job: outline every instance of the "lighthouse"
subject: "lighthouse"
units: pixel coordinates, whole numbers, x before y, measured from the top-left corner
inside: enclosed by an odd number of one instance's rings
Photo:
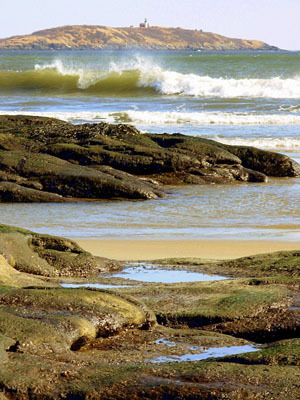
[[[139,27],[142,28],[149,28],[150,26],[148,21],[146,17],[144,21],[144,22],[139,24]]]

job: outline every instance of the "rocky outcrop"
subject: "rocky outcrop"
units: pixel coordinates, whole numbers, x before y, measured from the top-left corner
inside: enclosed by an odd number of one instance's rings
[[[0,39],[0,49],[52,50],[81,49],[171,49],[179,50],[190,49],[213,50],[279,50],[275,46],[271,46],[261,41],[230,38],[220,35],[200,30],[192,30],[177,28],[151,27],[152,28],[115,28],[100,26],[72,25],[74,26],[65,26],[38,31],[28,35],[21,35],[8,38]]]
[[[10,286],[12,286],[13,276],[20,277],[16,271],[47,277],[66,277],[71,276],[84,277],[98,274],[120,268],[118,263],[108,259],[94,256],[80,248],[76,243],[71,240],[53,236],[40,234],[22,229],[0,224],[0,266],[0,284],[6,284],[10,282]],[[4,264],[3,256],[6,262]]]
[[[296,176],[300,176],[300,165],[294,161],[284,155],[276,153],[270,153],[270,152],[251,147],[242,147],[231,146],[231,152],[236,155],[241,159],[244,166],[250,168],[261,171],[263,173],[269,176],[287,177]]]
[[[179,268],[188,268],[189,271],[233,277],[257,277],[252,280],[250,285],[262,285],[268,282],[269,277],[276,276],[284,276],[289,278],[294,277],[299,279],[300,275],[300,250],[293,250],[289,251],[279,251],[271,253],[258,254],[240,258],[212,262],[199,258],[175,258],[159,260],[155,260],[152,262],[165,267],[169,265],[175,265]]]
[[[30,348],[33,353],[42,351],[46,353],[54,351],[58,353],[70,349],[75,351],[88,342],[98,337],[108,337],[122,330],[137,328],[148,328],[156,324],[156,320],[154,314],[139,302],[121,295],[84,289],[76,290],[53,288],[41,288],[13,289],[1,289],[0,296],[0,328],[3,335],[18,342],[15,350],[8,348],[8,351],[15,352]]]
[[[210,140],[178,134],[143,134],[132,126],[123,124],[115,125],[103,123],[75,125],[51,118],[20,116],[0,116],[0,202],[58,202],[99,199],[155,199],[163,195],[162,184],[193,184],[247,182],[267,182],[267,176],[284,177],[300,176],[300,166],[287,156],[250,147],[229,146]]]
[[[4,257],[4,256],[0,254],[0,286],[22,287],[23,286],[45,286],[45,281],[41,280],[36,277],[18,271],[11,265],[8,262]],[[48,286],[53,286],[50,282]],[[11,255],[10,260],[12,261]]]

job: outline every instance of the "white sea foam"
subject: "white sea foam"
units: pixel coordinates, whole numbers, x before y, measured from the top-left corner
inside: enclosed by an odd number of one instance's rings
[[[163,71],[154,77],[142,76],[139,84],[152,86],[163,94],[178,94],[201,97],[211,96],[209,97],[234,98],[240,97],[259,98],[300,98],[300,79],[297,77],[293,79],[282,79],[278,77],[267,79],[234,79],[214,78],[207,76],[200,76],[192,74],[185,75],[172,71]]]
[[[155,89],[159,93],[163,95],[176,95],[202,97],[209,97],[232,98],[240,97],[259,98],[284,98],[295,99],[300,98],[300,76],[296,76],[289,78],[274,77],[266,79],[250,79],[218,78],[193,74],[184,74],[176,71],[166,70],[148,59],[141,57],[136,57],[129,61],[116,63],[112,62],[106,71],[96,70],[88,70],[71,66],[65,66],[61,60],[57,60],[50,64],[44,65],[36,65],[34,70],[53,70],[62,75],[78,76],[78,88],[85,89],[97,84],[101,90],[101,82],[117,73],[121,78],[125,71],[124,80],[128,79],[128,73],[138,73],[136,80],[133,84],[138,88],[142,87]]]
[[[281,105],[279,108],[280,111],[286,111],[293,112],[295,113],[300,111],[300,104],[296,104],[298,105],[291,105],[287,106]]]
[[[16,111],[12,112],[8,111],[0,111],[0,115],[8,114],[17,115],[15,114],[36,115],[58,118],[66,121],[75,122],[94,122],[123,123],[130,123],[134,124],[155,126],[174,125],[209,125],[213,124],[220,125],[300,125],[300,115],[294,114],[262,114],[240,113],[218,112],[190,112],[168,111],[148,111],[126,110],[124,111],[100,112],[94,111],[81,111],[67,112],[61,111],[57,112],[47,111],[48,112]]]
[[[292,137],[276,138],[272,137],[251,138],[247,138],[237,137],[227,138],[216,136],[212,139],[219,142],[230,145],[245,146],[251,146],[260,148],[268,150],[288,151],[292,151],[299,152],[300,150],[300,137]]]
[[[202,112],[154,111],[146,111],[129,110],[122,112],[108,113],[107,117],[111,120],[112,116],[115,120],[115,122],[120,121],[130,122],[138,124],[157,125],[183,124],[202,125],[216,124],[221,125],[300,125],[300,115],[280,114],[261,114],[239,113],[217,112]]]

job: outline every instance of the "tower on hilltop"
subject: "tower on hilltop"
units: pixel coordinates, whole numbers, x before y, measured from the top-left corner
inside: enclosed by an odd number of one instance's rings
[[[139,24],[139,27],[142,28],[149,28],[150,26],[148,21],[146,17],[144,21],[144,22]]]

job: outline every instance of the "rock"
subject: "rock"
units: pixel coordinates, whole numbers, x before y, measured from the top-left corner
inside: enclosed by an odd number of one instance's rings
[[[2,184],[2,198],[7,201],[25,201],[67,201],[66,197],[95,198],[124,198],[142,199],[157,198],[160,194],[159,190],[155,190],[154,186],[127,175],[114,174],[112,169],[107,173],[83,166],[70,163],[67,161],[45,154],[20,151],[0,151],[0,157],[2,168],[9,172],[17,173],[28,179],[37,179],[41,186],[47,193],[43,196],[38,190],[26,188],[23,191],[20,185],[12,184],[8,187]],[[49,192],[56,193],[61,196],[51,196]]]
[[[103,258],[94,256],[80,248],[76,243],[71,240],[53,236],[40,234],[18,228],[0,224],[0,252],[13,269],[18,271],[37,275],[50,277],[59,276],[79,276],[97,275],[101,272],[107,272],[120,267],[119,263]],[[13,286],[14,275],[13,270],[8,269],[8,265],[4,265],[5,270],[0,278],[0,282]],[[31,285],[36,283],[32,282],[26,285]]]
[[[58,289],[51,288],[9,289],[0,289],[0,330],[4,336],[14,338],[15,342],[7,348],[7,351],[24,351],[28,346],[32,351],[61,352],[70,349],[74,351],[78,350],[85,344],[97,337],[107,337],[127,329],[146,329],[156,324],[155,315],[142,304],[135,300],[128,297],[107,292],[85,289]]]
[[[32,202],[36,203],[41,202],[67,202],[72,200],[63,197],[54,193],[47,192],[39,190],[29,188],[23,185],[22,186],[11,182],[0,182],[0,202]]]
[[[286,279],[293,281],[293,278],[299,279],[300,275],[300,250],[292,250],[288,251],[280,251],[269,253],[260,254],[228,260],[210,261],[198,258],[175,258],[159,260],[154,260],[153,263],[164,266],[169,265],[176,266],[176,269],[184,268],[190,271],[210,274],[214,274],[232,277],[246,277],[253,278],[250,284],[268,284],[269,280],[271,283],[274,276],[274,281],[282,279],[283,281]]]
[[[292,251],[281,251],[270,253],[261,254],[220,262],[218,265],[218,271],[225,271],[230,274],[237,274],[240,276],[253,276],[257,277],[278,276],[276,277],[283,276],[299,278],[300,274],[300,250],[296,250]]]
[[[252,147],[248,147],[226,146],[242,160],[243,165],[270,176],[277,177],[293,177],[300,176],[300,165],[296,162],[285,155],[277,153],[273,153],[268,151],[262,150]]]
[[[32,286],[45,286],[45,281],[33,276],[18,271],[12,266],[8,262],[0,253],[0,286],[11,286],[15,287]],[[48,286],[53,286],[50,282]]]
[[[143,134],[132,126],[123,124],[115,125],[103,123],[75,125],[52,118],[17,116],[0,116],[0,201],[49,201],[58,202],[93,199],[155,199],[163,195],[162,184],[193,184],[251,182],[267,182],[267,176],[286,177],[300,176],[300,166],[286,156],[249,147],[228,146],[211,140],[177,134]]]
[[[159,324],[174,328],[196,328],[211,331],[215,331],[261,343],[292,337],[299,337],[299,316],[297,310],[289,309],[290,305],[297,299],[298,293],[283,285],[272,283],[272,278],[269,283],[258,285],[253,285],[251,280],[236,279],[212,282],[199,282],[181,283],[169,285],[156,284],[135,288],[123,288],[121,293],[133,294],[155,312]],[[287,280],[277,278],[280,283]]]

